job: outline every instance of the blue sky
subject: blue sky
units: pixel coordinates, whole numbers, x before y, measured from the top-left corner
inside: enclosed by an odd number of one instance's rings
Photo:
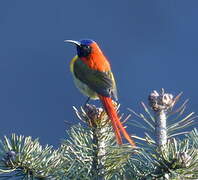
[[[11,1],[1,0],[0,5],[0,81],[1,85],[0,92],[0,117],[1,121],[0,136],[9,135],[13,132],[27,136],[39,137],[42,144],[49,144],[57,146],[66,135],[64,130],[69,129],[69,125],[64,122],[78,123],[71,106],[78,107],[84,103],[86,98],[81,95],[75,87],[69,69],[69,62],[76,52],[74,47],[63,42],[66,39],[74,39],[91,38],[98,42],[110,61],[117,81],[119,102],[121,103],[121,111],[127,114],[128,107],[142,113],[139,102],[143,101],[147,102],[147,96],[154,89],[158,90],[164,88],[175,95],[182,91],[184,93],[182,100],[189,98],[190,102],[187,111],[193,111],[198,112],[197,94],[198,90],[197,79],[198,55],[198,20],[198,13],[197,9],[198,1],[194,0],[189,1],[179,0],[144,0],[140,1],[128,0],[119,1],[111,0],[107,1],[103,0],[99,1],[85,0],[81,1],[51,0],[35,1],[15,0]],[[129,132],[138,133],[136,128],[130,127]]]

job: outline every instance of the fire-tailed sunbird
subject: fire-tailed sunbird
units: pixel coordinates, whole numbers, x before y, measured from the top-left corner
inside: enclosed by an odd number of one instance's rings
[[[125,129],[120,121],[120,117],[118,116],[117,111],[111,99],[114,98],[117,100],[117,92],[116,85],[113,73],[112,73],[109,61],[107,59],[95,41],[87,39],[84,40],[77,41],[71,40],[64,40],[67,42],[75,44],[77,49],[77,55],[71,60],[70,67],[71,72],[72,72],[75,84],[80,91],[85,95],[92,99],[100,99],[106,112],[110,119],[114,130],[117,142],[119,145],[122,144],[122,140],[121,133],[134,148],[135,144]]]

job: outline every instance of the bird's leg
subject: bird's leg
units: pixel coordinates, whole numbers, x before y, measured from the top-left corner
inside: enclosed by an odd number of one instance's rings
[[[85,107],[88,103],[90,99],[90,97],[88,97],[84,104]]]

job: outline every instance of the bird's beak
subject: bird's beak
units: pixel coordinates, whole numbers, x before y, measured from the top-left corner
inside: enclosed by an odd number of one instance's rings
[[[81,46],[81,43],[79,41],[71,40],[64,40],[64,42],[70,43],[74,44],[78,46]]]

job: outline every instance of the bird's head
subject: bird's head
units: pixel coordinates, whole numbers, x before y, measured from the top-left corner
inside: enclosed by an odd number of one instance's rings
[[[73,40],[67,40],[63,41],[66,42],[71,43],[75,45],[77,50],[77,54],[80,59],[81,60],[86,64],[92,69],[100,71],[108,71],[111,69],[110,66],[110,65],[107,59],[104,55],[100,48],[96,42],[90,39],[85,39],[77,41]]]
[[[73,40],[67,40],[63,41],[66,42],[70,43],[75,44],[77,49],[77,53],[79,57],[85,57],[85,58],[89,56],[89,55],[94,53],[101,52],[101,51],[96,42],[90,39],[85,39],[77,41]]]

